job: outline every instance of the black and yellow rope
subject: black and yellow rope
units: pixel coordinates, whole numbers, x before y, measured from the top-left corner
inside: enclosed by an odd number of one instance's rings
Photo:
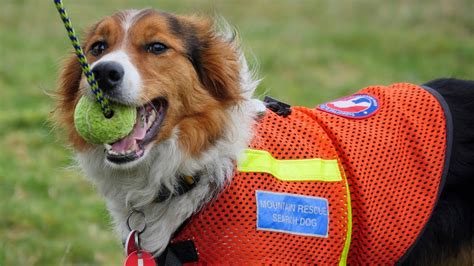
[[[83,72],[85,75],[90,86],[91,90],[100,106],[103,113],[105,117],[110,118],[113,114],[108,99],[104,95],[102,90],[100,89],[92,71],[91,70],[79,41],[77,38],[70,19],[67,13],[61,0],[54,0],[55,5],[59,13],[65,27],[68,33],[69,38],[74,48]]]

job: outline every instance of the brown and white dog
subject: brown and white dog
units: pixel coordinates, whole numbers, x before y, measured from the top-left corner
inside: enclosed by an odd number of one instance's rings
[[[232,179],[236,160],[247,146],[252,137],[252,130],[257,114],[265,109],[264,103],[251,98],[258,83],[240,50],[235,34],[226,27],[219,31],[211,19],[194,16],[178,16],[150,9],[123,11],[103,19],[88,30],[83,44],[92,68],[108,98],[115,102],[138,107],[147,122],[147,135],[138,137],[132,133],[114,144],[96,145],[87,143],[79,136],[74,127],[73,116],[75,106],[81,96],[89,92],[89,86],[74,55],[67,60],[60,78],[59,94],[60,98],[57,111],[59,123],[67,130],[70,142],[77,153],[77,159],[86,176],[90,178],[105,198],[118,234],[124,240],[129,232],[126,222],[132,209],[144,210],[148,227],[142,235],[142,247],[159,255],[167,246],[172,235],[184,221],[208,202]],[[201,179],[192,190],[178,197],[173,197],[166,201],[156,203],[157,192],[164,186],[174,195],[180,176],[195,175],[198,171]]]
[[[93,145],[84,141],[75,130],[73,120],[74,107],[81,96],[89,91],[89,86],[81,72],[77,59],[72,55],[65,64],[59,87],[60,99],[58,111],[60,122],[68,131],[69,139],[77,153],[77,158],[87,177],[91,178],[105,198],[119,234],[124,239],[129,231],[126,225],[127,216],[132,208],[144,209],[149,224],[141,242],[145,249],[160,253],[167,244],[171,235],[181,223],[214,195],[231,178],[237,157],[245,148],[252,135],[252,125],[258,110],[264,108],[263,104],[250,98],[258,83],[253,77],[239,48],[232,31],[217,33],[213,21],[200,17],[181,17],[148,9],[139,11],[133,10],[120,12],[97,23],[87,32],[84,45],[88,60],[107,96],[115,102],[136,106],[148,106],[146,116],[150,117],[146,136],[142,139],[127,140],[127,145]],[[198,186],[185,195],[162,204],[152,204],[158,190],[164,185],[172,192],[180,175],[192,175],[198,171],[202,172]]]

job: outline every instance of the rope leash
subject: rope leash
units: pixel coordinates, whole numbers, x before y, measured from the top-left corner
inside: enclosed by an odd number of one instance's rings
[[[62,0],[53,0],[62,20],[64,25],[66,29],[70,40],[74,49],[82,70],[85,75],[90,86],[91,90],[100,106],[103,113],[106,118],[110,118],[113,116],[113,112],[110,107],[110,104],[107,98],[103,96],[103,91],[100,89],[92,71],[91,70],[84,53],[77,38],[70,19],[64,7]]]

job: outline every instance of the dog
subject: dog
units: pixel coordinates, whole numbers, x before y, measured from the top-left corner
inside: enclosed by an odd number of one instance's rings
[[[472,234],[471,182],[474,170],[474,82],[454,79],[438,79],[419,86],[403,84],[385,87],[370,88],[363,93],[322,105],[317,108],[297,109],[270,98],[265,101],[254,99],[252,95],[259,83],[241,51],[236,33],[227,26],[218,28],[212,19],[196,16],[180,16],[152,9],[123,11],[104,18],[86,31],[83,47],[100,87],[112,102],[138,107],[138,119],[145,121],[146,134],[142,136],[133,132],[117,142],[98,145],[87,143],[75,130],[73,117],[75,106],[81,96],[89,94],[89,87],[75,56],[66,60],[60,77],[56,115],[58,123],[66,130],[68,141],[76,152],[78,162],[86,175],[96,186],[105,199],[118,235],[125,241],[132,229],[141,228],[140,246],[163,264],[194,262],[214,264],[231,263],[254,263],[365,264],[369,263],[414,265],[440,263],[468,255]],[[394,251],[391,235],[383,235],[379,230],[391,226],[387,221],[393,216],[378,217],[377,228],[362,228],[363,211],[357,201],[346,200],[359,192],[337,146],[329,141],[330,127],[319,120],[320,128],[313,128],[308,124],[301,127],[314,136],[324,136],[317,145],[311,142],[300,144],[312,150],[325,146],[325,152],[334,157],[332,171],[339,178],[326,183],[328,187],[337,184],[339,196],[319,195],[299,196],[297,191],[323,185],[317,182],[274,179],[278,174],[270,171],[256,176],[273,184],[291,184],[293,190],[271,192],[259,190],[249,196],[249,202],[242,202],[240,192],[250,188],[234,187],[238,176],[249,176],[240,162],[253,155],[275,161],[281,151],[274,147],[271,153],[247,153],[249,145],[262,141],[258,127],[265,121],[276,124],[296,116],[316,119],[316,113],[322,117],[355,121],[372,121],[383,109],[372,92],[387,91],[399,87],[423,97],[417,104],[431,100],[434,115],[447,124],[438,125],[438,133],[427,134],[425,138],[444,139],[435,152],[443,155],[430,163],[438,172],[425,175],[434,179],[433,194],[405,195],[415,200],[423,195],[432,200],[418,227],[391,229],[394,233],[414,235],[400,250]],[[305,214],[318,214],[322,220],[304,220],[306,216],[296,217],[294,226],[282,229],[278,222],[292,224],[292,218],[284,215],[292,206],[292,200],[305,202],[310,205],[296,205]],[[320,224],[318,233],[302,231],[296,225],[299,220]],[[381,250],[359,244],[369,234]],[[212,218],[205,218],[210,205],[218,209]],[[245,231],[263,237],[258,242],[252,237],[238,234]],[[282,134],[283,126],[267,133],[273,137]],[[283,206],[277,201],[262,201],[286,196],[287,201]],[[341,222],[340,236],[334,237],[336,220]],[[266,216],[256,196],[272,211]],[[340,197],[342,204],[336,209],[331,197]],[[239,204],[251,207],[233,212],[231,207]],[[275,224],[262,225],[270,217],[276,218]],[[304,171],[303,167],[293,167],[291,172]],[[386,191],[396,191],[396,183]],[[305,159],[305,155],[298,155],[294,159]],[[237,227],[229,231],[225,225]],[[333,240],[339,244],[323,244]],[[376,207],[386,202],[374,202]],[[347,118],[348,113],[359,117]],[[340,210],[340,218],[334,216]]]

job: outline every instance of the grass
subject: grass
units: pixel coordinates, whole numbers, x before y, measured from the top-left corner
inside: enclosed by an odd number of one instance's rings
[[[326,100],[346,94],[368,85],[405,81],[420,83],[438,77],[450,76],[474,79],[474,2],[470,0],[404,1],[318,1],[257,1],[253,0],[208,2],[195,0],[179,1],[99,1],[65,1],[77,30],[103,16],[124,8],[154,7],[179,13],[220,14],[239,30],[246,51],[255,66],[258,60],[260,76],[264,78],[257,95],[266,93],[295,105],[314,106]],[[103,201],[73,165],[72,154],[47,119],[55,103],[47,93],[55,91],[55,82],[61,61],[71,49],[53,4],[47,1],[21,0],[5,0],[0,9],[0,251],[0,265],[121,265],[123,256],[120,241],[115,236]]]

